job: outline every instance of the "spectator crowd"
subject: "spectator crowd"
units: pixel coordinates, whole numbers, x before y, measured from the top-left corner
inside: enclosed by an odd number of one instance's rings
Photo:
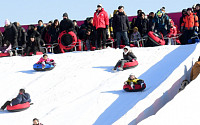
[[[109,40],[114,41],[114,48],[121,48],[121,45],[128,46],[131,44],[134,46],[138,46],[137,41],[143,39],[144,41],[143,46],[154,46],[148,39],[148,32],[151,31],[158,33],[162,33],[163,37],[169,37],[176,31],[176,35],[170,37],[175,37],[178,32],[179,34],[179,28],[181,34],[179,38],[182,44],[187,44],[189,39],[196,33],[197,35],[199,32],[200,6],[200,4],[195,4],[192,8],[182,9],[182,16],[180,19],[180,27],[178,28],[171,18],[165,12],[165,7],[163,7],[156,12],[151,12],[147,15],[141,10],[137,10],[137,17],[132,19],[130,23],[126,12],[125,14],[124,6],[119,6],[117,10],[114,10],[113,14],[109,18],[108,14],[101,4],[98,4],[95,12],[93,17],[88,17],[81,26],[78,26],[76,20],[70,20],[67,13],[63,13],[63,18],[60,22],[57,18],[53,21],[50,21],[45,25],[42,20],[39,20],[37,25],[29,25],[27,30],[22,27],[19,22],[12,23],[7,19],[5,20],[4,33],[0,32],[0,53],[10,53],[10,55],[15,55],[19,54],[24,55],[35,55],[37,51],[41,52],[46,53],[45,47],[55,45],[53,48],[54,53],[59,53],[60,49],[58,43],[58,38],[60,33],[64,31],[68,32],[73,31],[81,41],[84,46],[89,50],[94,47],[98,50],[106,48]],[[166,39],[166,45],[168,42]]]

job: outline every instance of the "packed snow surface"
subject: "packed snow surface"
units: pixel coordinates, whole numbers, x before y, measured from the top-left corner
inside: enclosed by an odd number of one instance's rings
[[[0,95],[0,105],[3,105],[6,101],[16,97],[20,88],[24,88],[31,96],[32,101],[34,104],[28,109],[21,112],[11,113],[7,111],[0,112],[0,123],[3,125],[24,125],[31,124],[33,118],[39,118],[42,123],[46,125],[54,125],[58,124],[69,125],[108,125],[115,124],[133,108],[140,101],[144,99],[162,83],[176,68],[182,62],[194,51],[195,47],[194,45],[182,46],[170,46],[164,46],[145,48],[131,48],[133,52],[137,57],[139,64],[136,68],[130,69],[113,73],[112,69],[118,60],[122,58],[123,49],[117,49],[109,48],[102,50],[78,52],[70,52],[62,54],[48,54],[49,58],[54,59],[57,65],[52,71],[38,72],[33,70],[33,64],[37,62],[42,55],[23,57],[18,56],[14,57],[8,57],[0,58],[0,76],[1,80]],[[123,84],[131,73],[134,73],[136,77],[144,80],[148,87],[142,92],[130,93],[123,91]]]

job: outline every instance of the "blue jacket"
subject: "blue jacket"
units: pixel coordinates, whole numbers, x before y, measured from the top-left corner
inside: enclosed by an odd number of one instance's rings
[[[164,13],[160,19],[156,14],[153,20],[153,25],[152,29],[161,29],[170,30],[170,27],[169,16],[165,14]]]
[[[22,104],[27,102],[31,102],[30,95],[27,93],[19,93],[17,97],[16,98],[12,100],[12,105]]]

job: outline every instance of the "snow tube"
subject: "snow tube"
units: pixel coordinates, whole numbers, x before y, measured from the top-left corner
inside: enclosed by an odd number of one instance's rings
[[[75,33],[71,31],[69,32],[64,31],[60,33],[58,38],[58,42],[62,53],[64,53],[64,50],[68,50],[68,51],[75,47],[75,46],[77,42],[77,37]]]
[[[151,31],[149,31],[148,34],[150,40],[157,45],[165,45],[165,39],[164,41],[163,36]]]
[[[134,85],[134,90],[129,84],[125,84],[123,87],[124,91],[129,92],[136,92],[144,90],[146,87],[146,85],[143,80],[139,79],[137,80],[137,84]]]
[[[41,52],[37,51],[36,54],[37,55],[43,55],[43,52]],[[29,55],[32,55],[34,53],[32,52],[31,51]],[[24,55],[25,56],[27,56],[26,52]]]
[[[80,44],[82,44],[80,39],[78,39],[77,42],[78,46],[77,47],[77,51],[81,51],[82,49],[82,45]]]
[[[8,111],[13,112],[17,112],[22,111],[30,107],[30,103],[29,102],[25,102],[27,103],[19,104],[12,106],[8,105],[7,108]]]
[[[136,67],[138,65],[138,61],[137,61],[133,59],[132,62],[128,62],[124,64],[123,68],[124,70],[127,69]],[[122,65],[118,66],[119,67]]]
[[[0,57],[4,57],[9,56],[11,55],[8,53],[0,53]]]
[[[44,64],[46,65],[44,69],[42,69],[42,64],[37,64],[37,63],[33,65],[33,69],[37,71],[46,71],[51,70],[56,66],[54,66],[50,64]]]

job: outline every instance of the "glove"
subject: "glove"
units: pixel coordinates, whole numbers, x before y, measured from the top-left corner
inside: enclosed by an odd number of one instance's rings
[[[195,27],[195,31],[198,32],[199,29],[196,25]]]
[[[124,84],[127,84],[127,82],[124,82]]]

